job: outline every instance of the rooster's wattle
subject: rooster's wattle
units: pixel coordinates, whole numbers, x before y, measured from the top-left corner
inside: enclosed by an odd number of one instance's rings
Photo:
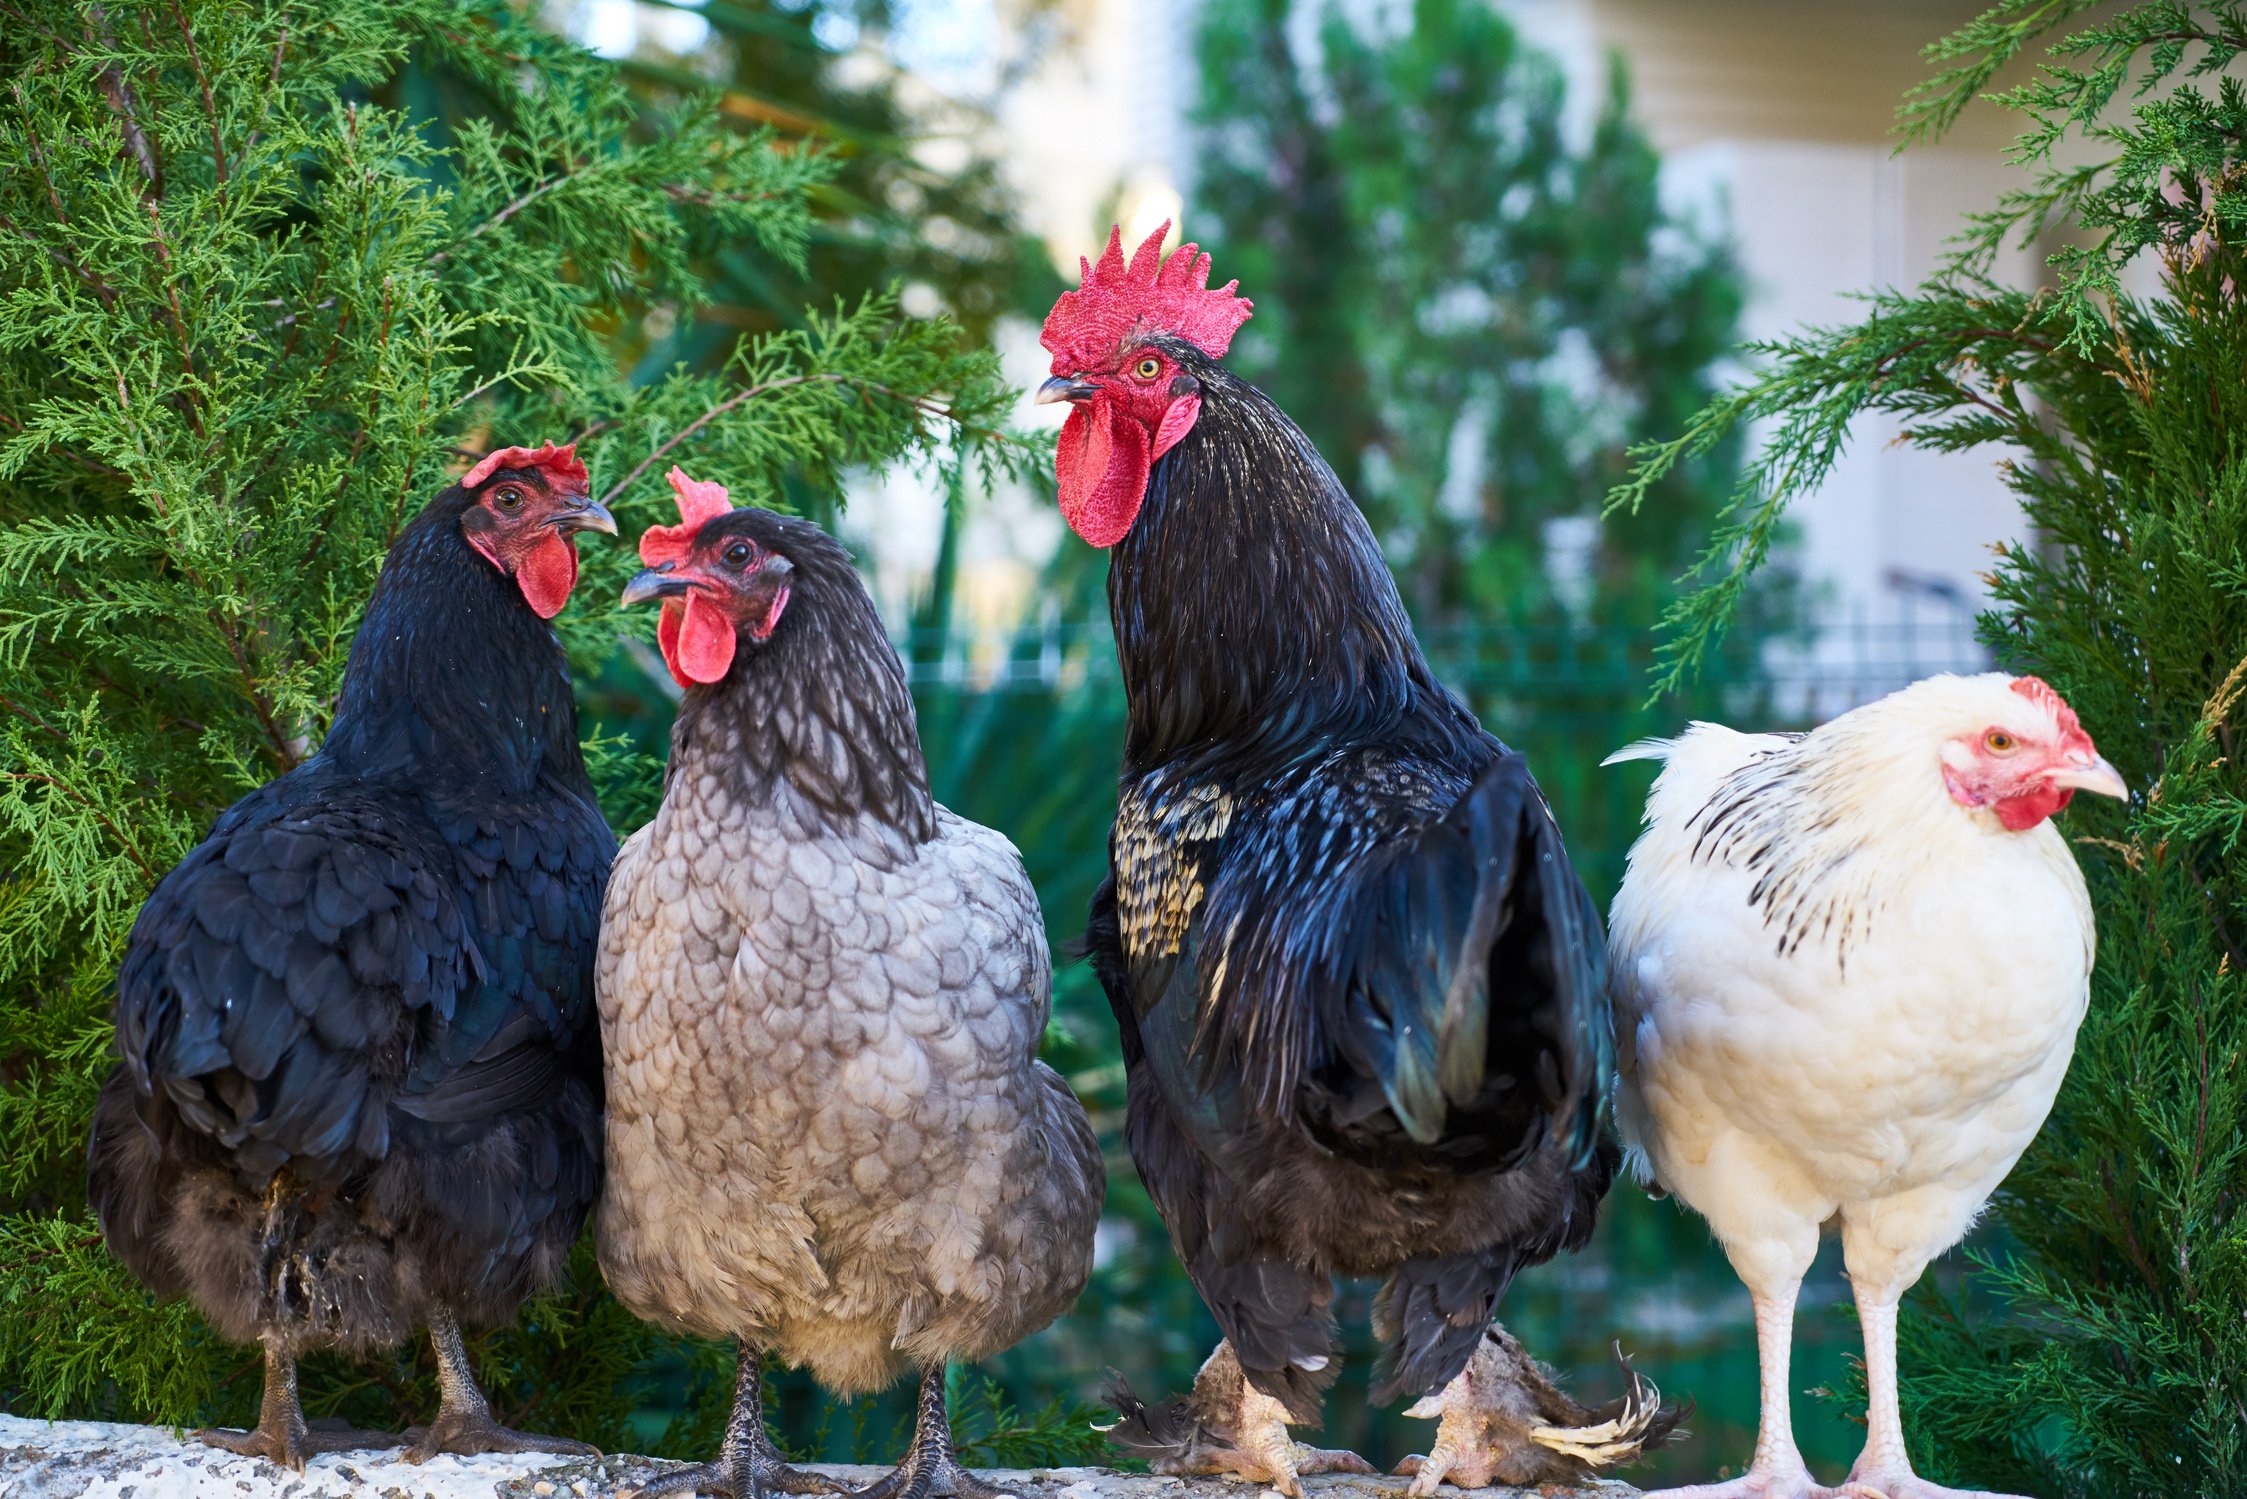
[[[1370,527],[1303,431],[1220,362],[1250,304],[1208,284],[1209,258],[1190,245],[1164,258],[1163,226],[1126,262],[1118,235],[1045,323],[1052,373],[1039,398],[1073,403],[1059,446],[1060,507],[1080,537],[1112,550],[1109,592],[1129,711],[1109,880],[1094,898],[1088,946],[1123,1034],[1131,1152],[1189,1273],[1226,1337],[1192,1397],[1165,1411],[1129,1399],[1119,1434],[1174,1470],[1228,1470],[1295,1492],[1298,1471],[1355,1460],[1291,1445],[1280,1420],[1311,1421],[1336,1367],[1330,1313],[1334,1275],[1382,1277],[1375,1324],[1392,1347],[1387,1396],[1445,1391],[1449,1453],[1464,1450],[1476,1402],[1459,1378],[1515,1272],[1585,1243],[1618,1157],[1603,1128],[1613,1049],[1600,924],[1529,769],[1432,676]],[[1530,1476],[1569,1479],[1583,1470],[1554,1448]],[[1675,1418],[1648,1411],[1626,1446],[1659,1437]],[[1421,1467],[1423,1493],[1444,1477],[1441,1462]]]

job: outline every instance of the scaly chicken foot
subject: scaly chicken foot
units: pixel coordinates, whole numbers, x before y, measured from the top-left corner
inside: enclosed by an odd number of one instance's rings
[[[1289,1434],[1287,1410],[1279,1400],[1257,1389],[1242,1371],[1229,1341],[1221,1341],[1196,1377],[1192,1400],[1197,1431],[1190,1447],[1150,1463],[1155,1472],[1173,1476],[1225,1476],[1275,1489],[1289,1499],[1302,1499],[1301,1476],[1332,1471],[1370,1476],[1377,1470],[1356,1452],[1319,1448],[1295,1441]]]
[[[1441,1419],[1436,1438],[1426,1457],[1408,1457],[1393,1471],[1414,1478],[1410,1493],[1424,1499],[1445,1481],[1459,1488],[1560,1484],[1574,1487],[1600,1470],[1633,1460],[1670,1437],[1686,1413],[1662,1406],[1658,1389],[1633,1370],[1618,1345],[1615,1354],[1626,1384],[1623,1399],[1595,1411],[1569,1396],[1511,1335],[1495,1324],[1487,1328],[1464,1368],[1442,1390],[1415,1403],[1403,1413],[1410,1418]]]
[[[663,1496],[706,1494],[732,1499],[760,1499],[768,1493],[795,1495],[849,1494],[847,1484],[789,1466],[777,1450],[764,1424],[762,1405],[762,1350],[737,1339],[737,1394],[716,1461],[675,1470],[636,1490],[634,1499],[659,1499]]]
[[[474,1455],[488,1452],[515,1453],[540,1451],[571,1455],[598,1456],[598,1448],[574,1439],[516,1431],[497,1423],[475,1378],[460,1330],[450,1311],[440,1307],[430,1327],[431,1344],[438,1366],[441,1395],[439,1411],[427,1428],[409,1428],[406,1436],[413,1442],[402,1456],[410,1463],[420,1464],[439,1454]]]
[[[1749,1471],[1731,1481],[1652,1491],[1642,1499],[1863,1499],[1816,1483],[1807,1470],[1792,1433],[1790,1395],[1791,1331],[1799,1287],[1799,1280],[1771,1291],[1751,1289],[1759,1347],[1760,1415],[1757,1443]]]
[[[1946,1487],[1918,1477],[1911,1468],[1902,1430],[1896,1355],[1897,1293],[1879,1294],[1862,1283],[1854,1289],[1864,1346],[1868,1389],[1867,1444],[1843,1486],[1836,1493],[1839,1499],[2014,1499],[2010,1496]]]
[[[309,1457],[320,1453],[399,1446],[405,1439],[398,1434],[339,1427],[308,1428],[299,1402],[295,1361],[270,1339],[265,1342],[265,1377],[259,1425],[249,1431],[215,1428],[194,1431],[194,1441],[239,1455],[259,1457],[301,1473]]]
[[[903,1462],[893,1472],[850,1494],[849,1499],[926,1499],[933,1494],[948,1494],[957,1499],[1017,1499],[1014,1494],[979,1478],[958,1462],[948,1413],[943,1362],[926,1365],[922,1372],[913,1442]]]

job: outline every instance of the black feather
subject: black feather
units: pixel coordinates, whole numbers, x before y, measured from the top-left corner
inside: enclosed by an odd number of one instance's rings
[[[598,1180],[600,1071],[590,975],[612,839],[592,799],[560,645],[510,581],[464,543],[459,521],[471,498],[455,488],[436,499],[394,545],[351,651],[336,719],[321,753],[238,802],[154,891],[137,920],[119,973],[115,1014],[122,1064],[103,1091],[89,1160],[90,1192],[111,1246],[157,1292],[189,1294],[222,1333],[244,1341],[270,1331],[289,1346],[374,1347],[426,1321],[435,1300],[472,1324],[492,1324],[557,1275],[593,1201]]]
[[[1268,400],[1187,343],[1154,341],[1199,382],[1203,405],[1191,431],[1155,464],[1137,521],[1112,552],[1109,592],[1129,711],[1111,878],[1095,898],[1086,944],[1124,1036],[1131,1150],[1182,1259],[1256,1386],[1302,1411],[1329,1377],[1326,1287],[1332,1274],[1389,1276],[1384,1332],[1396,1345],[1390,1387],[1418,1392],[1457,1373],[1515,1271],[1582,1243],[1616,1164],[1603,1126],[1614,1053],[1600,923],[1526,763],[1489,734],[1429,670],[1370,528],[1307,438]]]

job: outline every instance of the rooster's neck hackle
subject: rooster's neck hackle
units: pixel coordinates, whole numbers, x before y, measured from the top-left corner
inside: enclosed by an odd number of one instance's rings
[[[461,532],[461,517],[474,499],[457,486],[439,495],[410,523],[389,551],[350,651],[334,723],[321,753],[362,776],[428,774],[457,789],[465,778],[511,794],[526,794],[542,775],[575,784],[585,779],[565,655],[552,627],[532,610],[516,583],[471,547]]]
[[[869,818],[915,846],[934,836],[937,824],[913,704],[902,666],[870,597],[841,545],[808,522],[770,516],[781,537],[777,547],[796,569],[791,601],[770,638],[759,644],[742,639],[727,677],[712,686],[689,689],[674,727],[672,773],[713,762],[745,805],[769,807],[785,799],[796,812],[837,830]]]
[[[1268,398],[1180,339],[1163,345],[1199,380],[1204,407],[1194,429],[1153,468],[1143,509],[1129,534],[1113,549],[1109,593],[1130,714],[1126,772],[1184,757],[1293,756],[1333,745],[1391,736],[1417,723],[1446,737],[1481,738],[1462,708],[1436,684],[1414,638],[1399,592],[1366,520],[1308,438]]]

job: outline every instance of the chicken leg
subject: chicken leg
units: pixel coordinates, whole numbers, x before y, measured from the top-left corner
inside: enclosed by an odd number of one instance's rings
[[[406,1433],[415,1439],[403,1456],[409,1462],[419,1464],[439,1454],[472,1455],[487,1452],[547,1451],[575,1455],[598,1455],[598,1448],[573,1439],[519,1432],[498,1424],[492,1417],[488,1403],[475,1378],[457,1322],[448,1310],[438,1309],[429,1332],[438,1367],[441,1395],[439,1412],[427,1428]]]
[[[914,1439],[906,1457],[895,1471],[852,1494],[849,1499],[925,1499],[932,1493],[948,1493],[956,1499],[1017,1499],[1012,1493],[983,1481],[957,1462],[945,1389],[945,1365],[940,1362],[923,1366]]]
[[[1602,1410],[1589,1409],[1570,1397],[1501,1325],[1488,1327],[1464,1369],[1447,1386],[1404,1411],[1409,1418],[1441,1418],[1437,1435],[1426,1457],[1407,1457],[1394,1471],[1413,1477],[1411,1494],[1424,1499],[1446,1480],[1458,1487],[1580,1485],[1603,1469],[1632,1460],[1667,1440],[1688,1412],[1661,1405],[1659,1390],[1633,1371],[1617,1349],[1626,1384],[1625,1396]]]
[[[1778,1291],[1751,1289],[1758,1342],[1760,1373],[1760,1413],[1758,1438],[1749,1472],[1730,1481],[1651,1492],[1643,1499],[1841,1499],[1842,1492],[1815,1484],[1801,1456],[1791,1426],[1790,1368],[1792,1323],[1800,1284],[1799,1274]]]
[[[1152,1472],[1173,1476],[1228,1476],[1273,1488],[1292,1499],[1301,1499],[1300,1475],[1324,1472],[1372,1475],[1374,1468],[1354,1452],[1322,1449],[1295,1442],[1289,1434],[1286,1407],[1248,1382],[1229,1340],[1221,1341],[1196,1376],[1190,1395],[1149,1407],[1118,1379],[1107,1395],[1119,1412],[1119,1421],[1107,1429],[1113,1442],[1147,1461]]]
[[[1881,1288],[1859,1285],[1855,1297],[1863,1337],[1869,1399],[1867,1416],[1868,1440],[1840,1493],[1850,1499],[2011,1499],[1983,1491],[1963,1491],[1935,1484],[1913,1474],[1902,1431],[1898,1385],[1896,1343],[1897,1295]]]
[[[795,1495],[848,1493],[848,1485],[791,1467],[782,1458],[765,1427],[762,1406],[763,1351],[737,1339],[737,1395],[716,1462],[690,1466],[668,1473],[637,1490],[634,1499],[703,1494],[722,1496],[726,1499],[760,1499],[768,1492]]]
[[[399,1446],[405,1438],[398,1434],[343,1428],[308,1428],[298,1397],[295,1359],[270,1336],[264,1340],[265,1375],[259,1425],[248,1431],[214,1428],[195,1431],[195,1441],[241,1455],[260,1457],[302,1473],[309,1457],[318,1453]]]

